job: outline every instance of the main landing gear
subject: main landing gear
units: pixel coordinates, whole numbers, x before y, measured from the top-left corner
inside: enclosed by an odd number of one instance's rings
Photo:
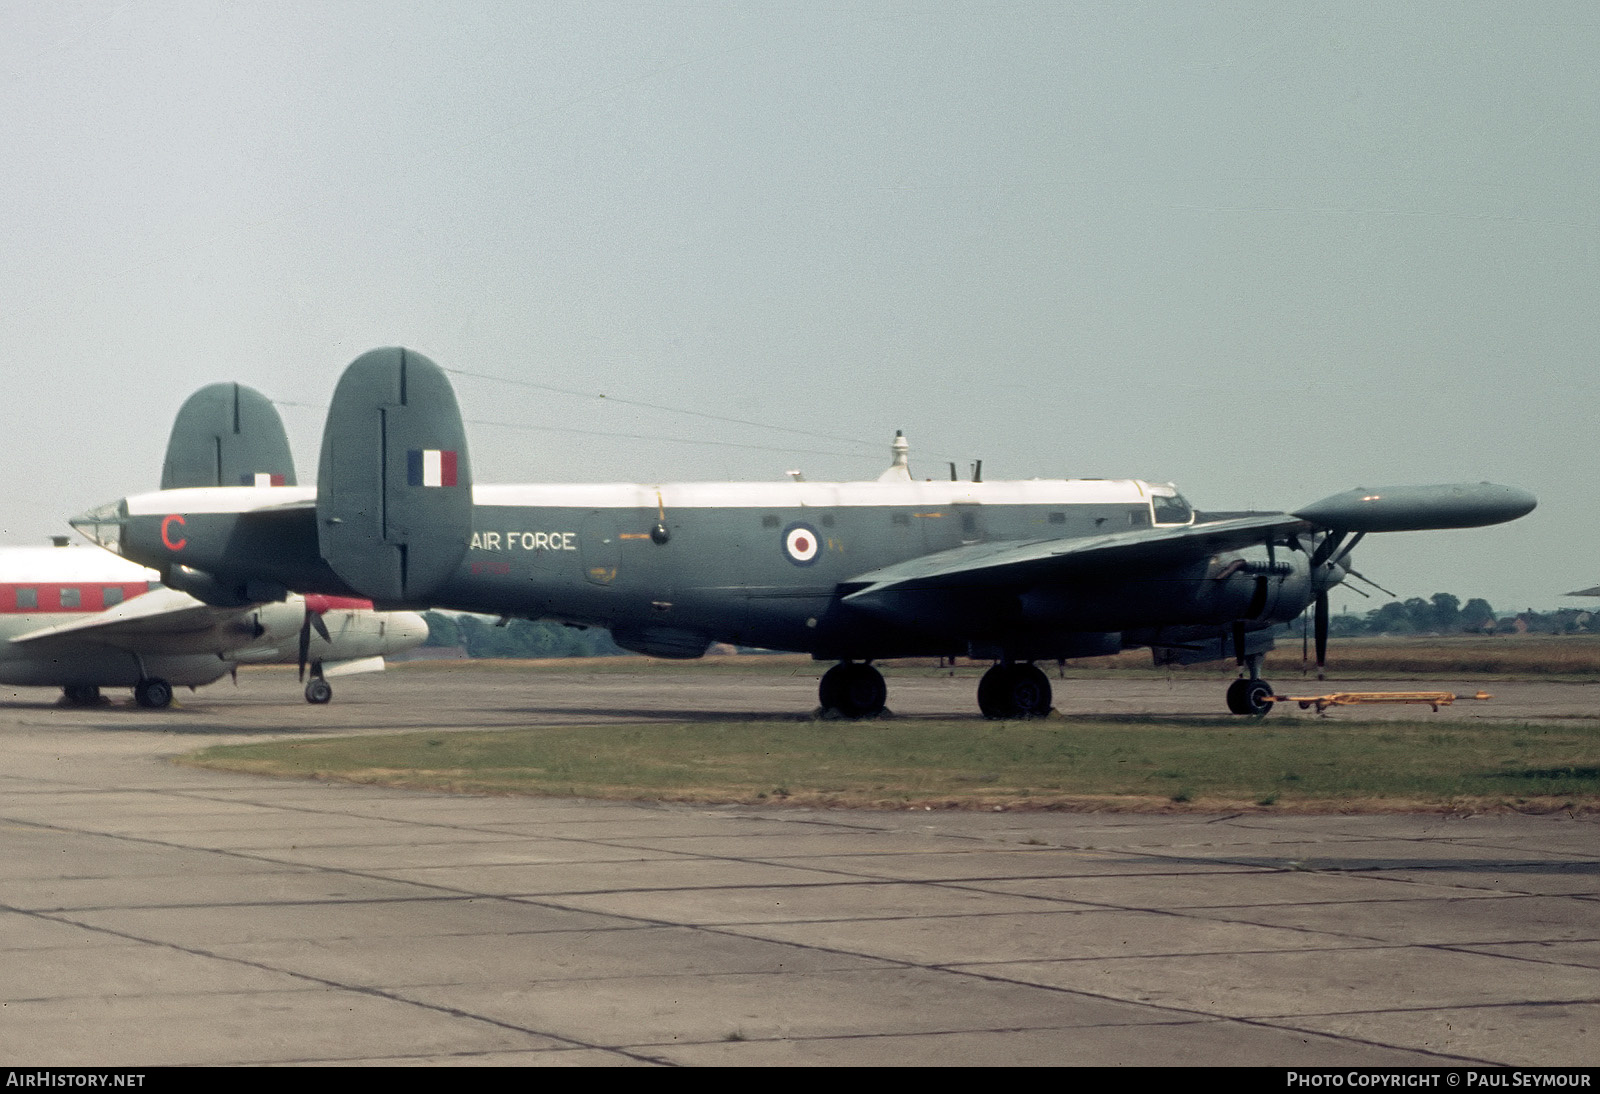
[[[819,686],[819,700],[823,710],[850,719],[873,717],[883,712],[886,704],[887,688],[881,673],[869,664],[846,661],[832,667],[822,677]]]
[[[173,697],[173,689],[170,683],[158,677],[146,677],[135,686],[134,695],[137,705],[147,709],[163,709],[171,705]]]
[[[1045,673],[1032,663],[1002,662],[991,667],[980,680],[978,691],[978,701],[981,712],[989,719],[1011,719],[1041,717],[1051,711],[1053,695],[1051,685]]]
[[[1052,709],[1053,694],[1051,684],[1043,671],[1031,663],[1003,662],[990,668],[981,679],[978,690],[979,708],[986,717],[994,719],[1012,719],[1042,717]],[[856,719],[875,717],[885,710],[887,690],[882,674],[868,663],[846,661],[832,667],[823,675],[819,687],[819,700],[824,711],[843,718]]]

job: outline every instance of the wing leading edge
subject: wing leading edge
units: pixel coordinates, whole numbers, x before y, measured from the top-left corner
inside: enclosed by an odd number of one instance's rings
[[[16,644],[39,649],[57,642],[67,643],[88,640],[119,648],[135,648],[147,652],[163,652],[166,645],[182,646],[187,636],[206,632],[242,617],[240,610],[214,608],[174,589],[158,587],[114,607],[85,618],[28,632],[13,639]]]
[[[843,598],[846,603],[864,607],[900,592],[958,587],[1014,587],[1090,574],[1114,575],[1179,564],[1218,553],[1277,541],[1295,533],[1309,531],[1314,524],[1289,514],[1275,513],[1172,528],[1149,528],[1093,537],[971,545],[926,556],[860,575]]]

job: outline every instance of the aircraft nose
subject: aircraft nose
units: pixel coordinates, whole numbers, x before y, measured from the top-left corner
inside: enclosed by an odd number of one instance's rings
[[[127,516],[126,499],[119,499],[91,509],[69,519],[68,523],[88,539],[115,553],[121,554],[121,535]]]

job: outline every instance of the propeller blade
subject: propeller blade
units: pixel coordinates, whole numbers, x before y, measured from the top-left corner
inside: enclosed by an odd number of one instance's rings
[[[1325,679],[1325,670],[1329,625],[1329,593],[1325,590],[1318,593],[1315,602],[1314,624],[1315,636],[1314,634],[1318,680]]]
[[[319,612],[309,613],[312,625],[325,642],[331,642],[329,631],[323,619],[323,613]]]
[[[307,612],[299,632],[298,641],[298,657],[297,661],[300,680],[304,680],[308,657],[312,614]]]

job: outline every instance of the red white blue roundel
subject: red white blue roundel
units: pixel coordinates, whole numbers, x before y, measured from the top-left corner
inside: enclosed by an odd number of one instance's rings
[[[786,555],[793,564],[803,566],[813,564],[819,555],[820,540],[815,529],[805,523],[795,523],[788,526],[783,533],[783,547]]]

